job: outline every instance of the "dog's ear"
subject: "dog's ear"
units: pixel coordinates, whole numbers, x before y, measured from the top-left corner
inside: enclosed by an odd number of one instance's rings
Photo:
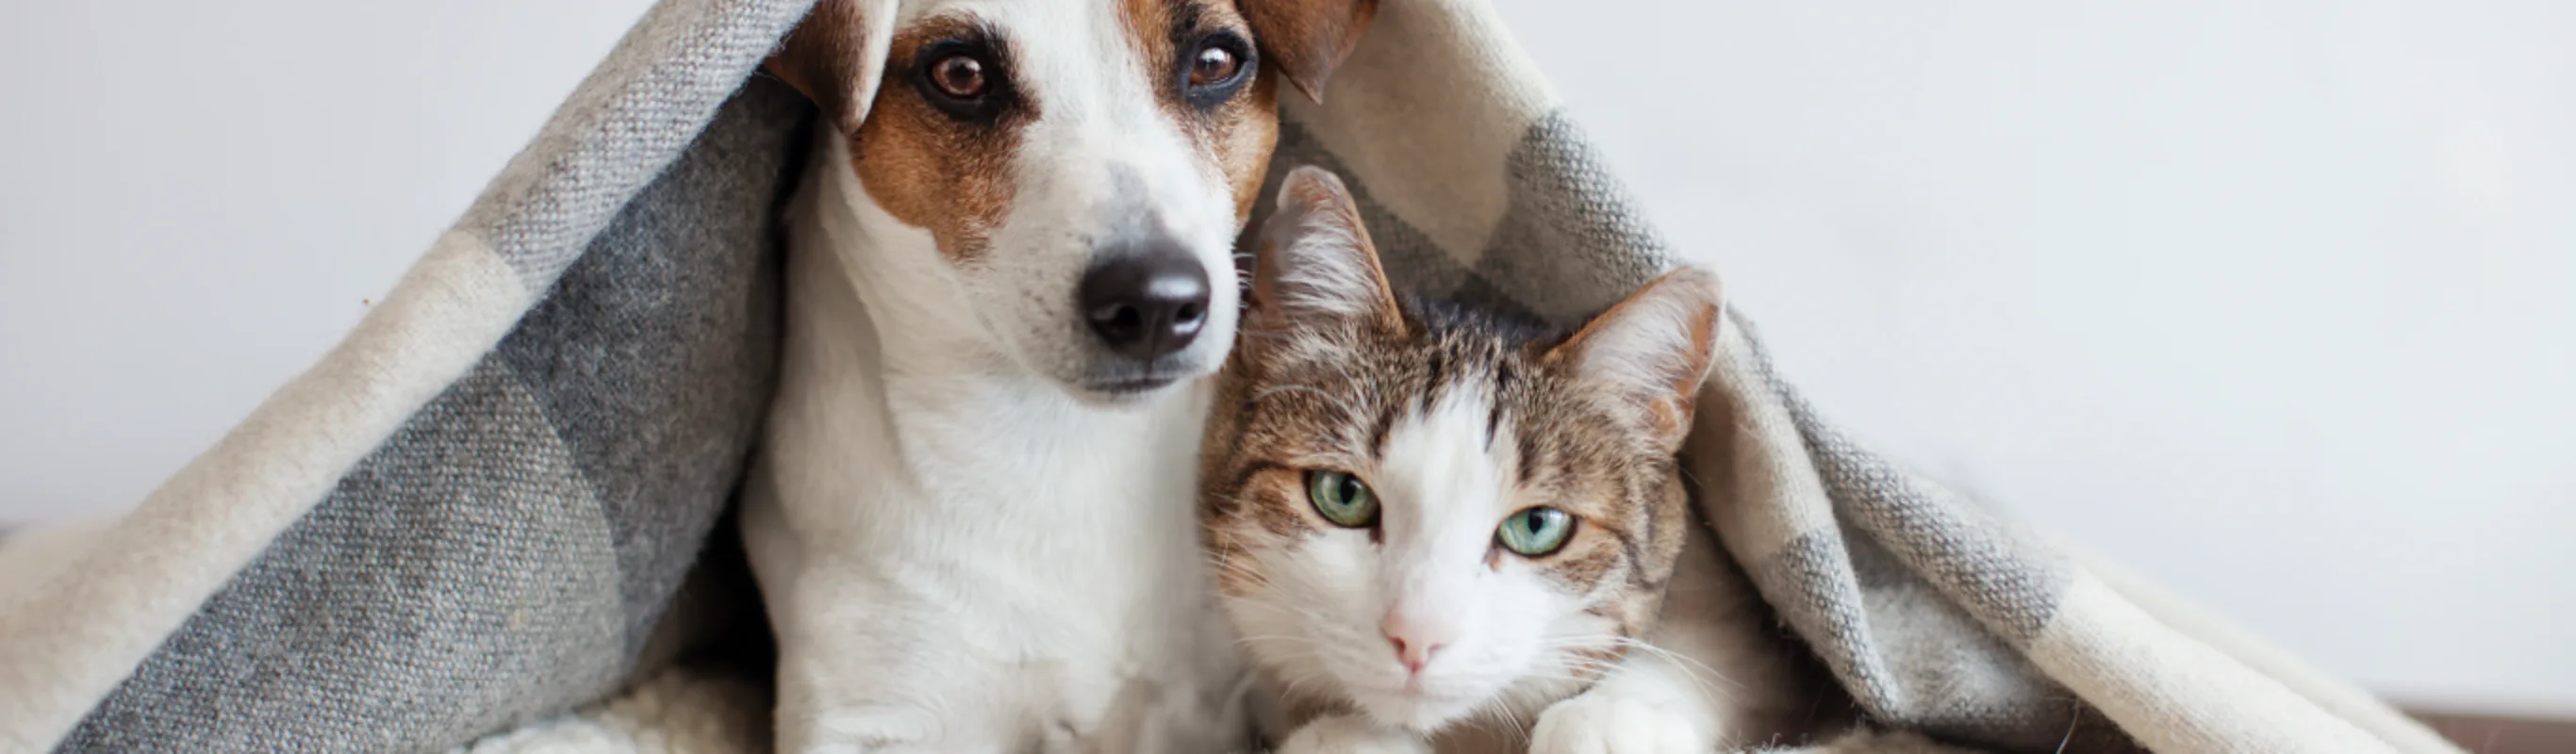
[[[880,83],[895,19],[895,0],[819,0],[762,66],[810,99],[843,134],[856,133],[865,116]]]
[[[1319,104],[1328,78],[1358,44],[1359,37],[1375,15],[1378,0],[1242,0],[1239,6],[1253,30],[1264,66],[1280,72],[1290,83]]]
[[[1594,319],[1566,341],[1552,348],[1544,358],[1549,363],[1568,367],[1577,378],[1608,391],[1622,402],[1643,412],[1650,437],[1663,452],[1677,452],[1691,425],[1694,401],[1713,364],[1721,318],[1719,281],[1715,274],[1699,267],[1683,267],[1654,280]]]
[[[1285,176],[1276,201],[1277,209],[1260,229],[1256,246],[1252,289],[1245,327],[1258,336],[1246,343],[1297,333],[1375,331],[1391,334],[1403,331],[1403,318],[1352,196],[1333,173],[1311,166],[1300,166]]]

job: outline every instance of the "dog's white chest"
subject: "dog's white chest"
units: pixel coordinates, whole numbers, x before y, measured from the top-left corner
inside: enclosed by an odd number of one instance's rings
[[[862,731],[861,740],[942,742],[938,750],[1014,750],[1058,735],[1090,748],[1134,735],[1124,730],[1205,718],[1211,735],[1221,735],[1234,710],[1187,706],[1222,701],[1240,676],[1201,568],[1194,505],[1197,452],[1206,399],[1203,386],[1185,386],[1147,406],[1116,408],[1078,404],[1047,384],[1003,377],[892,371],[879,364],[921,344],[885,343],[878,332],[835,331],[828,339],[794,331],[824,318],[866,324],[866,313],[834,310],[832,294],[810,292],[791,304],[791,334],[765,451],[746,502],[744,530],[781,644],[781,734],[802,715],[813,729]]]
[[[1171,386],[1127,406],[1093,405],[1072,397],[1098,383],[1178,373],[1067,367],[1062,357],[1108,353],[1110,333],[1084,321],[1075,308],[1028,317],[1028,302],[1075,290],[1090,277],[1080,267],[1034,258],[965,270],[923,229],[896,220],[859,185],[845,141],[824,133],[792,218],[780,379],[740,520],[779,643],[778,732],[781,751],[1120,752],[1225,750],[1241,740],[1240,669],[1203,570],[1195,511],[1197,452],[1207,397],[1201,384]],[[1232,288],[1200,304],[1216,337],[1231,336]],[[1210,339],[1194,363],[1210,367],[1227,340]]]
[[[1146,411],[1112,411],[1065,405],[1062,396],[977,390],[972,406],[909,426],[919,429],[901,443],[911,484],[894,497],[862,503],[859,510],[909,509],[900,517],[929,525],[904,541],[883,543],[903,560],[879,565],[916,574],[908,588],[920,594],[947,596],[986,614],[963,616],[992,627],[990,651],[1135,663],[1140,649],[1170,645],[1172,631],[1203,611],[1193,501],[1201,396],[1194,389]]]

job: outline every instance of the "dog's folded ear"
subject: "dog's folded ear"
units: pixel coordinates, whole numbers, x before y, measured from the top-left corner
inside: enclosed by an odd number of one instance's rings
[[[1277,71],[1309,98],[1321,104],[1324,88],[1331,75],[1356,46],[1361,34],[1376,14],[1377,0],[1243,0],[1240,7],[1253,31],[1265,67]]]
[[[843,135],[857,132],[880,83],[895,20],[895,0],[820,0],[762,66],[812,101]]]

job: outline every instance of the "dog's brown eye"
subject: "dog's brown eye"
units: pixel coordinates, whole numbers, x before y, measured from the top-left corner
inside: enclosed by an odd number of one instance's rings
[[[1234,53],[1222,47],[1210,46],[1198,51],[1191,70],[1190,84],[1196,88],[1222,83],[1233,77],[1240,68],[1240,62]]]
[[[970,99],[983,95],[989,86],[983,62],[970,55],[960,54],[944,58],[934,63],[931,69],[931,78],[936,87],[945,95],[960,99]]]

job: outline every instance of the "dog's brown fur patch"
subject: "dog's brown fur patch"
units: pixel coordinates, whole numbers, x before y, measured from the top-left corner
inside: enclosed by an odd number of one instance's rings
[[[1319,103],[1331,74],[1358,44],[1360,33],[1374,18],[1378,0],[1251,0],[1244,12],[1259,36],[1262,51],[1276,69],[1305,95]]]
[[[791,32],[778,52],[764,62],[764,67],[814,103],[839,134],[854,134],[863,122],[874,90],[866,85],[875,80],[874,68],[883,63],[883,50],[870,49],[868,23],[877,20],[863,17],[855,0],[820,0]]]
[[[1122,24],[1126,31],[1126,42],[1144,68],[1140,72],[1147,81],[1165,85],[1179,71],[1176,29],[1183,17],[1183,11],[1206,7],[1202,0],[1119,0],[1118,7]],[[1155,90],[1159,92],[1170,87],[1156,85]]]
[[[1236,3],[1219,0],[1121,0],[1121,16],[1147,81],[1153,83],[1159,107],[1198,153],[1199,162],[1211,170],[1209,175],[1230,188],[1239,223],[1248,218],[1264,178],[1277,136],[1276,75],[1262,68],[1256,53],[1240,61],[1253,79],[1232,97],[1207,109],[1189,102],[1184,92],[1189,68],[1199,50],[1187,44],[1206,34],[1225,30],[1258,44],[1256,33]]]
[[[1226,119],[1227,127],[1213,134],[1207,143],[1215,145],[1218,167],[1233,190],[1238,224],[1246,221],[1257,201],[1280,129],[1276,116],[1276,78],[1259,74],[1249,90],[1232,104],[1232,108],[1245,111]]]
[[[979,259],[1008,209],[1014,190],[1008,176],[1020,144],[1019,129],[1042,115],[1037,93],[1007,83],[1017,66],[1003,40],[984,39],[994,54],[985,75],[1012,99],[988,121],[961,120],[939,109],[914,83],[922,50],[945,39],[980,38],[987,32],[964,18],[931,18],[898,31],[890,47],[884,79],[871,112],[853,140],[853,165],[868,196],[901,223],[930,231],[942,256],[964,264]]]

